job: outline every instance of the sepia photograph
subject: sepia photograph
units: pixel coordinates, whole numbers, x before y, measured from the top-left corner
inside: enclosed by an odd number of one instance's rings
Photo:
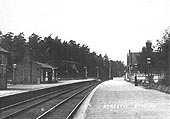
[[[170,119],[170,0],[0,0],[0,119]]]

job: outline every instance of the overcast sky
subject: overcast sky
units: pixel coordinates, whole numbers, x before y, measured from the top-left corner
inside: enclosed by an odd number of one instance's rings
[[[151,40],[154,44],[157,39],[161,39],[162,35],[167,27],[170,26],[170,0],[0,0],[0,29],[4,34],[8,32],[12,32],[16,34],[16,35],[23,31],[27,39],[33,32],[43,37],[52,34],[53,36],[57,36],[64,41],[74,40],[82,45],[87,44],[91,50],[103,55],[103,56],[107,53],[109,57],[113,60],[122,60],[126,63],[126,58],[129,48],[133,52],[139,52],[144,45],[147,40]]]

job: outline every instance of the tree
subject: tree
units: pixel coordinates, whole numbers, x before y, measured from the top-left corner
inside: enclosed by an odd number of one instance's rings
[[[169,44],[168,40],[169,38],[165,36],[168,35],[169,35],[169,33],[164,35],[162,40],[161,41],[157,41],[157,47],[156,51],[157,53],[156,58],[157,56],[156,65],[155,63],[156,68],[160,71],[167,71],[168,69],[169,64],[168,60]]]
[[[153,47],[154,49],[151,48],[150,50],[151,52],[149,56],[151,58],[151,62],[150,66],[151,70],[151,73],[165,73],[166,77],[165,76],[165,80],[163,80],[164,84],[168,85],[169,81],[168,80],[169,73],[168,75],[169,65],[168,58],[169,46],[169,42],[168,42],[170,39],[170,30],[168,29],[166,29],[161,40],[157,40],[157,45]],[[140,72],[143,73],[147,74],[148,72],[148,63],[147,65],[148,51],[149,51],[148,47],[144,47],[143,46],[142,51],[139,57],[138,58],[139,63],[138,67]]]
[[[125,67],[124,62],[120,61],[116,60],[118,61],[112,61],[111,59],[111,65],[112,71],[111,69],[112,73],[112,77],[119,77],[123,76],[125,72],[124,72],[126,68]]]
[[[169,71],[169,60],[168,62],[169,57],[168,59],[169,47],[170,33],[170,29],[168,29],[170,28],[166,29],[164,34],[161,40],[157,40],[157,45],[155,49],[157,53],[156,56],[155,66],[156,68],[159,72],[163,72],[165,73],[165,77],[164,80],[160,81],[165,85],[170,85],[169,78],[169,74],[170,76]]]
[[[25,48],[24,49],[26,42],[25,43],[26,39],[24,37],[24,33],[20,33],[19,35],[15,35],[13,39],[13,45],[12,50],[15,58],[14,61],[16,63],[22,62],[24,56]]]
[[[17,35],[15,35],[11,32],[6,33],[8,34],[3,35],[2,33],[1,38],[0,46],[8,51],[9,51],[10,54],[8,58],[8,64],[7,68],[9,72],[12,72],[14,62],[15,64],[21,62],[23,58],[24,54],[24,50],[25,42],[26,41],[24,37],[24,33],[21,33]]]
[[[11,32],[6,33],[8,34],[2,35],[1,36],[1,44],[0,44],[2,48],[3,48],[10,52],[12,51],[13,42],[14,34]]]
[[[34,33],[28,38],[28,43],[24,37],[24,33],[19,33],[21,34],[15,35],[10,32],[4,35],[0,33],[0,44],[4,49],[8,50],[11,54],[8,61],[9,62],[11,67],[8,69],[12,69],[12,64],[22,62],[25,50],[25,45],[29,46],[30,54],[32,60],[40,62],[49,63],[59,67],[59,71],[62,76],[65,72],[65,68],[71,68],[67,64],[67,66],[63,66],[63,62],[61,61],[69,61],[76,62],[79,75],[79,77],[84,77],[84,67],[87,67],[88,71],[88,76],[91,77],[96,77],[97,75],[97,69],[99,73],[99,77],[103,80],[105,80],[109,79],[109,69],[110,65],[114,65],[111,67],[116,69],[113,71],[115,72],[118,70],[120,72],[115,75],[119,74],[123,75],[123,66],[124,68],[123,62],[119,61],[112,61],[112,63],[109,62],[111,61],[107,55],[107,53],[104,57],[100,54],[98,56],[96,52],[90,52],[90,48],[85,44],[81,45],[75,41],[73,40],[68,41],[70,42],[63,41],[62,43],[61,41],[58,37],[52,38],[52,36],[50,35],[46,37],[42,38],[38,35]],[[75,73],[72,68],[72,74],[73,73]]]
[[[32,60],[38,61],[42,61],[42,57],[41,57],[43,52],[42,51],[41,46],[40,48],[40,43],[39,42],[41,41],[41,37],[33,33],[28,39],[29,39],[28,43],[29,47]]]

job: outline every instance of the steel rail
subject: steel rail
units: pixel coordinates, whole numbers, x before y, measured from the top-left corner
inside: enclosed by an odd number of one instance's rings
[[[29,102],[43,97],[56,93],[58,93],[64,90],[66,90],[66,88],[65,88],[63,89],[62,89],[48,93],[38,96],[37,96],[33,98],[28,99],[14,104],[1,108],[0,107],[0,111],[2,111],[13,107],[16,106]]]
[[[54,111],[54,109],[58,108],[59,106],[65,103],[69,100],[73,98],[75,96],[79,94],[85,90],[86,90],[91,87],[97,84],[93,84],[89,86],[84,88],[84,89],[81,90],[77,92],[65,99],[54,106],[42,114],[35,119],[42,119],[49,115],[50,113]]]
[[[79,87],[68,89],[67,89],[63,92],[52,97],[41,101],[31,105],[28,107],[24,107],[26,108],[21,109],[10,114],[3,117],[0,118],[2,119],[7,119],[17,115],[31,108],[41,104],[50,100],[57,97],[58,96],[62,95],[69,92],[77,89],[83,86],[79,86]]]
[[[67,119],[72,119],[75,114],[81,105],[87,97],[91,92],[90,90],[90,92],[83,97],[83,98],[76,106],[70,113],[66,118]]]

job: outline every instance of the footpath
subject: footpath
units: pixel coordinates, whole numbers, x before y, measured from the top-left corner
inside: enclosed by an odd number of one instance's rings
[[[128,82],[124,81],[124,79],[122,78],[115,78],[112,80],[110,80],[102,83],[92,91],[92,92],[87,98],[76,114],[75,118],[73,119],[170,119],[170,94],[151,89],[145,89]]]

